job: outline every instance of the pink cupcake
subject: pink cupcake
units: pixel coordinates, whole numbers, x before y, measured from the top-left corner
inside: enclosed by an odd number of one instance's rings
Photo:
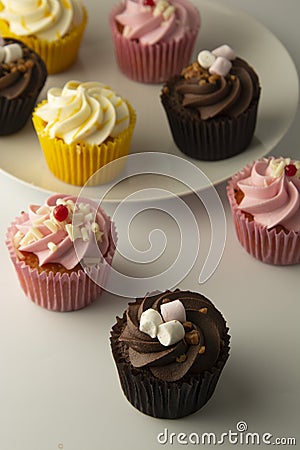
[[[249,165],[232,177],[227,186],[227,193],[238,239],[243,247],[254,257],[266,263],[277,265],[287,265],[300,263],[300,162],[283,157],[277,158],[271,157],[256,161]]]
[[[132,80],[147,83],[160,83],[166,80],[172,75],[180,72],[183,67],[189,63],[200,26],[200,16],[198,11],[188,0],[128,0],[117,5],[110,14],[110,24],[115,50],[116,58],[121,71]]]
[[[34,302],[47,309],[57,311],[70,311],[84,308],[94,301],[101,293],[106,280],[115,251],[116,235],[113,223],[103,210],[90,200],[57,194],[50,197],[44,205],[30,205],[28,213],[24,212],[14,220],[8,229],[6,243],[21,286],[26,295]]]

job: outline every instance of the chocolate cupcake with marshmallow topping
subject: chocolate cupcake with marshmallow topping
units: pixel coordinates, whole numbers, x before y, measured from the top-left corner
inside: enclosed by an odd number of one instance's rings
[[[37,54],[23,43],[15,39],[0,37],[0,135],[6,135],[14,133],[24,127],[33,110],[37,99],[47,79],[47,70],[45,64],[38,54]]]
[[[253,68],[244,60],[236,55],[232,48],[225,44],[211,51],[205,49],[199,53],[197,60],[183,70],[180,75],[173,76],[166,82],[162,89],[161,98],[162,104],[165,110],[174,141],[177,146],[182,152],[195,159],[212,161],[225,159],[238,154],[245,150],[250,144],[254,134],[257,118],[257,112],[261,90],[258,76]]]
[[[225,320],[209,299],[198,293],[178,289],[138,299],[129,305],[122,318],[117,318],[117,323],[113,326],[111,334],[111,348],[118,372],[122,389],[129,402],[140,411],[153,417],[174,419],[189,415],[201,409],[211,398],[229,354],[229,344],[230,338]]]

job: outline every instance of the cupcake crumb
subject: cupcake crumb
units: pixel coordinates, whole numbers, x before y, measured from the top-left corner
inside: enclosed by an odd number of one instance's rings
[[[199,334],[196,330],[192,330],[192,331],[186,333],[185,336],[185,341],[190,345],[198,345],[200,339],[199,338]]]
[[[183,354],[181,355],[176,358],[176,362],[181,363],[185,362],[187,358],[186,354]]]
[[[186,322],[183,322],[183,326],[186,332],[187,331],[191,331],[193,328],[192,322],[188,321],[184,321]]]

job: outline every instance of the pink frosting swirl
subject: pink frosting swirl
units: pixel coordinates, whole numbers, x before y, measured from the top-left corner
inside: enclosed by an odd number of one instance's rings
[[[34,253],[38,257],[40,266],[47,263],[59,263],[69,270],[74,268],[81,261],[87,265],[92,265],[103,262],[101,260],[106,258],[113,244],[112,240],[111,221],[104,211],[93,202],[87,199],[82,199],[71,196],[57,194],[52,196],[46,201],[45,205],[30,205],[26,220],[17,226],[18,231],[14,238],[16,250]],[[55,211],[58,205],[62,205],[67,209],[63,210],[68,214],[64,221],[57,220],[55,216]]]
[[[238,186],[245,195],[239,205],[239,209],[251,214],[257,222],[265,226],[269,229],[277,225],[281,225],[288,230],[300,231],[300,161],[292,161],[288,158],[276,158],[272,158],[260,160],[254,163],[249,177],[239,181]]]
[[[125,8],[121,13],[116,16],[117,22],[123,26],[123,36],[131,40],[137,40],[144,45],[152,45],[163,41],[178,40],[182,38],[188,30],[192,29],[198,24],[198,14],[195,14],[195,6],[184,0],[159,0],[155,1],[135,0],[127,0]]]

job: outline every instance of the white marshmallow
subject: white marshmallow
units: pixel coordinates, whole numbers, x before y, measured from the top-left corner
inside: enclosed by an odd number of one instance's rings
[[[210,66],[209,71],[212,74],[216,74],[222,76],[226,76],[230,70],[232,66],[232,63],[227,59],[221,56],[217,57],[214,63]]]
[[[147,334],[152,338],[156,338],[158,330],[158,326],[163,323],[162,317],[161,316],[158,311],[155,310],[151,308],[149,308],[141,314],[140,321],[139,330]]]
[[[160,310],[163,318],[165,322],[167,322],[173,320],[177,320],[180,322],[185,322],[186,320],[186,312],[184,307],[181,301],[177,299],[173,301],[161,304]]]
[[[234,60],[236,57],[236,55],[234,51],[231,47],[226,44],[225,44],[218,47],[212,51],[213,55],[214,55],[217,57],[221,56],[229,60]]]
[[[11,44],[4,47],[5,53],[5,57],[4,61],[5,63],[9,63],[14,62],[23,57],[23,52],[22,48],[19,44],[15,43]]]
[[[157,337],[160,343],[165,346],[169,346],[174,344],[182,340],[185,335],[185,331],[183,326],[182,323],[176,320],[172,320],[161,324],[158,326]]]
[[[4,61],[5,57],[5,52],[4,47],[1,47],[0,45],[0,63],[2,63]]]
[[[211,52],[207,50],[202,50],[198,55],[198,63],[199,63],[201,67],[205,68],[205,69],[210,67],[214,62],[216,58],[216,56]]]

